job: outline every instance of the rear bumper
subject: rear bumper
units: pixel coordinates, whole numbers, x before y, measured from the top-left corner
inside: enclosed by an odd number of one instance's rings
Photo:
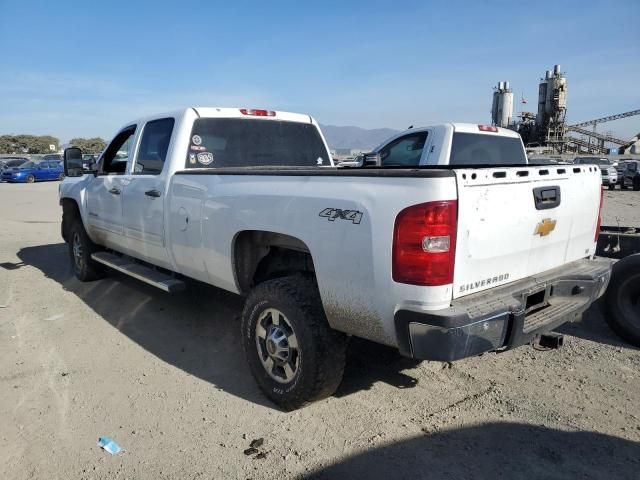
[[[605,293],[611,274],[612,259],[580,260],[553,270],[506,285],[455,300],[450,308],[434,311],[418,311],[403,309],[397,311],[394,318],[399,350],[404,355],[423,360],[453,361],[491,351],[514,348],[530,342],[539,334],[551,331],[562,324],[577,318],[596,300]]]

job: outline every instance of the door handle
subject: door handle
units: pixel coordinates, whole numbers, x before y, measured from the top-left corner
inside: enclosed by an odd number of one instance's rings
[[[145,196],[146,195],[150,197],[154,197],[156,198],[161,196],[161,192],[157,190],[153,189],[145,192]]]
[[[117,188],[114,187],[109,190],[109,193],[116,195],[120,195],[121,191]]]
[[[533,189],[535,208],[538,210],[544,210],[558,207],[561,202],[561,191],[559,186],[549,186],[547,187],[541,187]]]

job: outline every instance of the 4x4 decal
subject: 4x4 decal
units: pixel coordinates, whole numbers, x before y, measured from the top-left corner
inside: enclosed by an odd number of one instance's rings
[[[327,219],[332,222],[338,219],[350,221],[354,224],[359,224],[361,221],[363,213],[359,211],[353,210],[346,210],[334,208],[326,208],[320,212],[319,216]]]

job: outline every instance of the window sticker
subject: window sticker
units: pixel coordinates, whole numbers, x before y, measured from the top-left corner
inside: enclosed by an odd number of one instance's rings
[[[207,165],[211,164],[214,160],[213,154],[209,152],[202,152],[197,154],[197,162],[203,165]]]

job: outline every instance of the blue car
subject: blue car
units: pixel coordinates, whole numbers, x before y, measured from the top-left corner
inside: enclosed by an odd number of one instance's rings
[[[32,161],[28,161],[19,166],[3,170],[1,175],[0,180],[13,183],[17,182],[24,183],[34,183],[35,181],[62,180],[64,176],[63,164],[56,161],[45,161],[37,163]]]

